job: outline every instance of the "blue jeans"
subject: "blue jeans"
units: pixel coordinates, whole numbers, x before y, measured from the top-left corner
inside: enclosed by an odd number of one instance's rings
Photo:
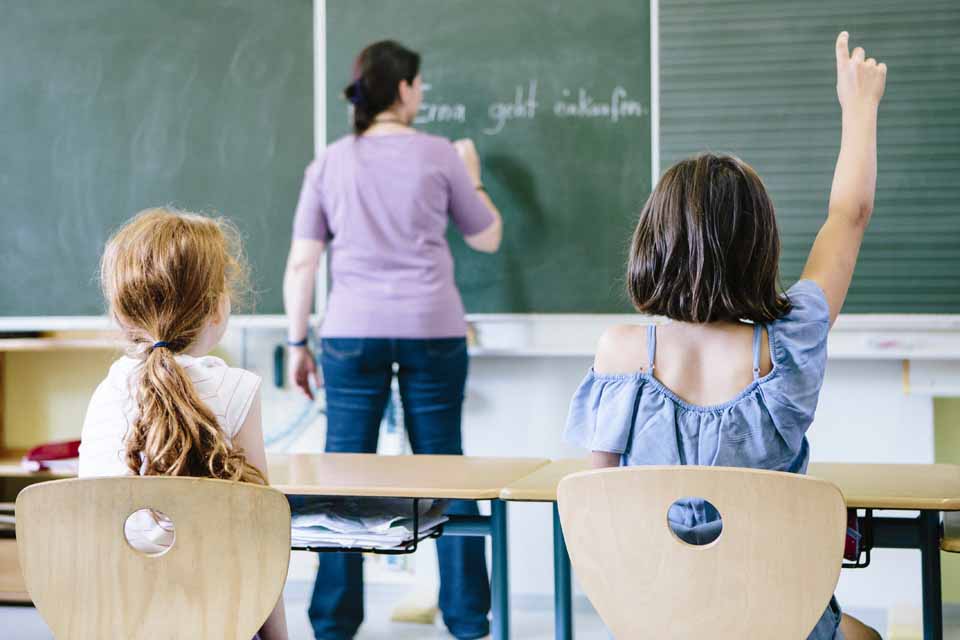
[[[461,433],[461,415],[468,364],[465,338],[419,339],[323,338],[321,361],[325,383],[327,407],[326,452],[372,453],[376,451],[380,425],[389,396],[394,362],[398,365],[398,379],[404,414],[404,421],[413,452],[417,454],[462,454]],[[437,542],[440,577],[439,605],[446,625],[453,635],[463,640],[483,637],[489,633],[490,590],[486,564],[484,539],[476,537],[440,537]],[[364,617],[363,596],[362,555],[353,553],[320,553],[318,574],[308,614],[316,637],[323,640],[346,640],[354,636]],[[446,513],[477,515],[477,504],[472,501],[452,501]]]

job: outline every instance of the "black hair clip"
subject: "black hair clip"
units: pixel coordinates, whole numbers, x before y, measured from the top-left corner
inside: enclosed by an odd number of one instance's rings
[[[362,78],[357,78],[347,89],[345,93],[349,101],[355,106],[360,104],[365,101],[365,97],[362,86]]]

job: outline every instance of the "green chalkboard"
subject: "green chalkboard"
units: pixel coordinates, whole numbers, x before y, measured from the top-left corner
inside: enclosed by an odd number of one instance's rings
[[[824,219],[839,145],[840,113],[835,90],[834,41],[839,30],[850,31],[852,46],[860,45],[888,65],[887,91],[880,109],[878,140],[878,187],[873,220],[868,230],[844,312],[860,313],[960,313],[960,29],[960,1],[940,0],[906,3],[899,0],[795,0],[788,3],[763,0],[674,0],[659,3],[661,168],[700,150],[732,152],[752,164],[764,179],[776,205],[783,239],[783,277],[787,285],[798,277],[818,229]]]
[[[351,78],[353,59],[366,44],[385,38],[396,39],[423,55],[423,82],[429,86],[417,126],[425,131],[451,138],[472,137],[481,153],[486,188],[504,216],[505,232],[502,250],[494,256],[473,253],[451,233],[458,283],[469,313],[618,312],[630,310],[622,289],[625,256],[635,216],[651,188],[650,23],[648,3],[631,0],[542,0],[518,2],[514,0],[403,0],[330,0],[326,1],[327,138],[331,141],[349,132],[348,107],[339,95]]]
[[[312,4],[310,0],[277,0],[270,2],[223,0],[84,0],[80,2],[0,0],[0,217],[0,316],[98,315],[104,312],[96,281],[97,261],[109,232],[139,209],[164,204],[230,216],[244,234],[259,300],[256,312],[281,312],[280,282],[290,238],[290,226],[303,171],[313,154],[313,59]]]

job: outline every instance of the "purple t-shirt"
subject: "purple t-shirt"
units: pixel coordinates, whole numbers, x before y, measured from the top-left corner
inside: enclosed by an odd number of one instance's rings
[[[464,236],[485,230],[495,219],[486,207],[451,142],[444,138],[417,132],[409,134],[347,136],[328,146],[306,171],[293,225],[293,238],[321,240],[329,244],[331,287],[322,333],[326,337],[440,338],[465,336],[466,330],[463,304],[455,284],[453,259],[444,234],[450,219]]]

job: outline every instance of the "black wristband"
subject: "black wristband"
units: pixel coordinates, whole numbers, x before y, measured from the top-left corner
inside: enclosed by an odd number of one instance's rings
[[[303,347],[307,346],[308,342],[308,338],[304,337],[303,339],[297,341],[287,340],[287,346],[292,347]]]

